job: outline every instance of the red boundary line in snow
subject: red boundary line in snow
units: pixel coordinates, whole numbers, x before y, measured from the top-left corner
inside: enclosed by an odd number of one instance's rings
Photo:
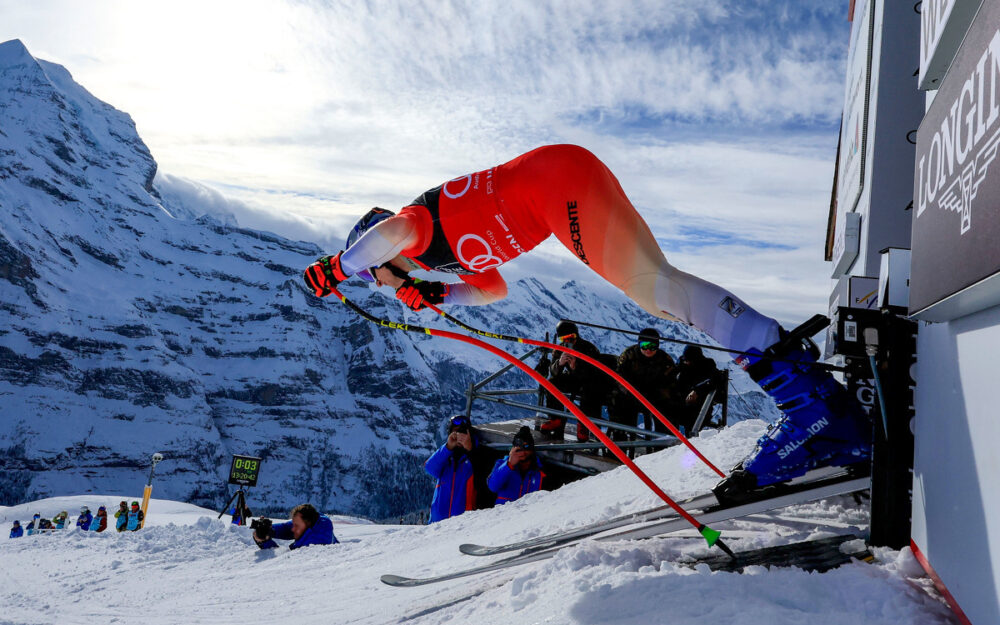
[[[910,546],[912,551],[918,562],[929,576],[938,590],[944,597],[950,608],[964,625],[972,625],[972,624],[944,583],[930,564],[928,560],[911,537]]]

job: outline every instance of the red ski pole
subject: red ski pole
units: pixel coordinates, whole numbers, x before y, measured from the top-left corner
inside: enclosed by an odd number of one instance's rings
[[[571,401],[549,381],[523,362],[505,351],[476,338],[459,334],[453,332],[394,322],[375,317],[346,298],[334,287],[332,293],[343,303],[366,319],[384,327],[401,330],[421,333],[464,342],[481,348],[509,362],[526,373],[556,397],[578,420],[649,488],[660,498],[683,518],[698,530],[710,546],[717,546],[730,556],[735,557],[733,553],[720,538],[721,532],[712,529],[700,522],[678,504],[652,481],[636,464]]]

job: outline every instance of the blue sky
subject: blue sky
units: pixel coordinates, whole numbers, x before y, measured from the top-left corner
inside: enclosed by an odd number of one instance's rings
[[[840,113],[848,38],[847,1],[824,3],[693,0],[650,1],[370,2],[213,1],[209,3],[45,0],[32,3],[0,0],[0,41],[19,37],[35,56],[65,65],[78,81],[98,97],[131,114],[170,184],[184,178],[216,188],[239,202],[211,196],[249,225],[338,247],[348,223],[370,206],[398,207],[442,181],[502,162],[542,144],[562,142],[584,145],[608,164],[663,245],[672,264],[730,288],[752,305],[788,324],[826,309],[830,269],[822,256]],[[558,270],[587,281],[587,273],[558,245],[547,244],[510,269],[511,276]]]

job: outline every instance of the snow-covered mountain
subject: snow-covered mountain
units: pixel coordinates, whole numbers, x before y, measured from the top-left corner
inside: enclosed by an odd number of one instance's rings
[[[157,165],[128,115],[93,97],[63,67],[36,59],[16,39],[0,46],[0,505],[73,492],[140,492],[153,451],[168,458],[157,468],[157,495],[214,507],[223,503],[230,453],[254,454],[266,460],[252,502],[274,509],[309,500],[328,511],[384,517],[426,503],[428,494],[420,463],[440,441],[442,418],[464,407],[464,388],[503,364],[484,352],[456,342],[376,327],[334,301],[320,301],[305,291],[300,270],[324,251],[315,245],[243,228],[162,196],[153,184]],[[503,333],[540,337],[563,316],[614,326],[640,328],[654,321],[621,295],[595,297],[572,283],[559,286],[529,279],[510,286],[511,298],[488,308],[453,311],[470,324]],[[444,322],[407,311],[394,300],[354,283],[343,293],[380,317],[441,326]],[[731,402],[732,417],[775,416],[773,405],[741,373],[733,375],[744,400]],[[589,335],[607,352],[618,352],[629,339],[595,332]],[[687,327],[656,321],[664,335],[705,339]],[[498,407],[481,407],[478,419],[499,416]],[[526,378],[510,377],[510,385],[525,384]]]

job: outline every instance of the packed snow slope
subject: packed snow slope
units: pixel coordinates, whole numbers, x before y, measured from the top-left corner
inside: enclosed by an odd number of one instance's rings
[[[0,540],[0,623],[79,625],[110,622],[140,625],[269,623],[275,625],[413,623],[648,625],[652,624],[821,625],[949,625],[955,623],[949,610],[925,590],[931,586],[908,551],[878,550],[876,564],[854,563],[821,575],[790,569],[753,568],[744,574],[712,573],[703,565],[692,568],[675,563],[680,558],[708,553],[705,544],[693,531],[637,542],[586,542],[565,550],[552,560],[443,584],[409,589],[392,588],[379,583],[380,574],[432,575],[491,561],[459,554],[461,542],[500,543],[534,536],[656,506],[659,502],[625,467],[548,492],[535,493],[502,507],[470,513],[430,526],[380,526],[334,522],[341,545],[258,551],[247,528],[238,528],[187,505],[153,501],[149,527],[134,533],[64,531],[49,535]],[[851,497],[844,497],[716,525],[732,548],[742,550],[865,531],[868,515]],[[639,458],[638,464],[671,494],[681,498],[702,492],[717,480],[684,449],[674,448]],[[721,432],[707,432],[694,440],[720,466],[732,465],[763,429],[763,421],[747,421]],[[18,513],[46,506],[49,513],[69,507],[67,499],[21,506]],[[72,504],[114,503],[117,497],[73,497]],[[10,526],[11,509],[0,509],[4,534]]]
[[[212,507],[222,505],[231,453],[256,455],[265,459],[255,503],[280,511],[306,499],[329,510],[381,518],[425,506],[431,487],[420,465],[441,441],[443,419],[464,407],[464,389],[505,363],[469,345],[373,326],[335,301],[319,300],[306,291],[300,277],[304,266],[325,252],[314,245],[240,227],[224,215],[205,215],[204,207],[181,204],[156,188],[156,164],[128,115],[93,97],[62,67],[34,58],[18,40],[0,44],[0,329],[0,505],[72,493],[141,492],[152,452],[167,457],[158,467],[157,494]],[[469,323],[495,332],[541,338],[564,316],[634,330],[650,324],[650,317],[610,287],[600,297],[573,284],[550,284],[534,279],[511,285],[511,297],[495,306],[450,310]],[[354,281],[343,288],[346,295],[381,318],[443,326],[435,314],[413,314],[385,293],[376,293]],[[773,405],[741,371],[733,371],[734,383],[745,395],[731,404],[731,418],[777,416]],[[605,352],[619,353],[628,337],[587,333]],[[656,322],[664,335],[697,340],[706,337],[678,324]],[[511,411],[492,404],[475,406],[477,420],[494,419]],[[514,375],[498,380],[499,385],[526,385],[527,377]],[[506,343],[505,347],[519,354],[524,347]]]

